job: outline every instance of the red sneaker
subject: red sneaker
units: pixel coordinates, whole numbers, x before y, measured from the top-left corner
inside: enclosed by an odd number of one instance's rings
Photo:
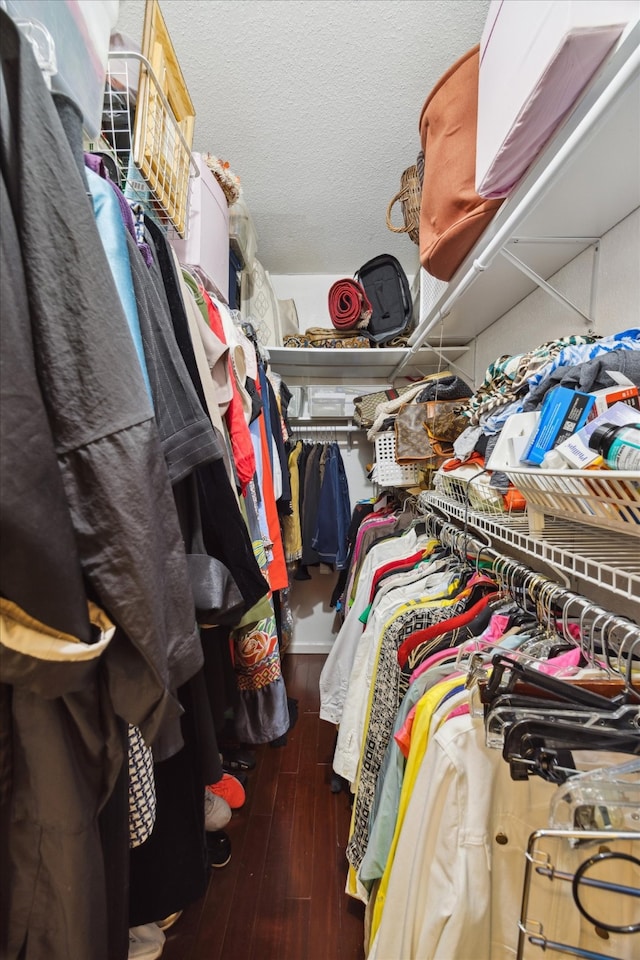
[[[245,791],[241,783],[234,777],[227,773],[224,773],[221,779],[215,783],[207,786],[207,790],[214,794],[223,798],[229,805],[233,809],[239,809],[244,805],[246,797]]]

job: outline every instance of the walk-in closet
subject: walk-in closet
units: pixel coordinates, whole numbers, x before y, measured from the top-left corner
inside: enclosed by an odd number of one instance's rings
[[[0,0],[0,960],[617,960],[640,958],[640,0]]]

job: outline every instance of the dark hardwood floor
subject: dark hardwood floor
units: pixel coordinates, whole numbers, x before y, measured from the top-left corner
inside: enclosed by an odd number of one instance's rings
[[[205,898],[188,907],[174,927],[169,930],[162,960],[363,960],[363,907],[344,893],[347,865],[344,853],[350,818],[348,795],[329,792],[335,729],[319,719],[318,679],[325,657],[316,655],[285,655],[284,672],[288,695],[298,699],[299,718],[284,748],[257,747],[257,766],[249,775],[246,804],[234,814],[227,830],[232,842],[232,860],[226,868],[213,870]]]

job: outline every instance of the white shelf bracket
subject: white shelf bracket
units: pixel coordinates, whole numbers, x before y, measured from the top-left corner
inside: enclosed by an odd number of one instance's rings
[[[590,293],[589,314],[585,313],[563,294],[538,274],[529,266],[507,249],[503,247],[499,252],[506,260],[536,283],[536,285],[563,306],[579,316],[588,325],[590,330],[595,329],[595,302],[597,290],[597,278],[599,258],[600,238],[594,237],[546,237],[536,238],[519,237],[511,239],[513,243],[576,243],[584,245],[586,243],[593,247],[592,271]]]

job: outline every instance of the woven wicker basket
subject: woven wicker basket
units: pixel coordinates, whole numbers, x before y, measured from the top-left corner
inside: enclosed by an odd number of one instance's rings
[[[400,190],[391,201],[387,209],[386,218],[387,227],[394,233],[408,233],[409,237],[415,244],[419,245],[419,231],[422,185],[417,167],[414,163],[402,173]],[[391,220],[392,209],[399,200],[401,202],[404,222],[404,226],[400,227],[394,226]]]

